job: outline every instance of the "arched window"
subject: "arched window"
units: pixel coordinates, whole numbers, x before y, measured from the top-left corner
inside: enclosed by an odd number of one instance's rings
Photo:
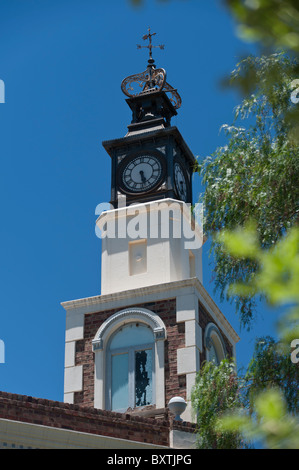
[[[98,330],[92,343],[95,356],[94,406],[97,408],[123,412],[129,408],[135,408],[155,404],[157,408],[165,408],[164,342],[166,335],[166,328],[160,317],[155,313],[143,308],[129,308],[114,314],[105,321]]]
[[[213,362],[217,365],[219,365],[221,361],[225,358],[227,354],[225,345],[220,331],[216,325],[210,322],[205,329],[205,336],[206,358],[207,361]]]
[[[107,385],[106,383],[107,408],[116,411],[122,412],[126,410],[130,407],[132,408],[154,404],[154,334],[148,325],[133,322],[119,328],[111,337],[107,349]]]
[[[211,341],[210,350],[209,348],[208,355],[208,359],[210,362],[214,362],[217,365],[219,365],[221,361],[219,358],[215,347],[213,341]]]

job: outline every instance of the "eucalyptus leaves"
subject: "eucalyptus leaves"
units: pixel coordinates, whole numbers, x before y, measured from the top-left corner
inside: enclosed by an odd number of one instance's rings
[[[223,299],[231,300],[227,287],[232,283],[250,281],[257,270],[257,261],[251,257],[235,258],[226,251],[215,235],[224,229],[231,230],[242,226],[251,219],[255,220],[258,240],[263,248],[268,248],[276,244],[287,231],[299,222],[299,145],[292,132],[293,128],[287,117],[293,105],[290,99],[290,72],[293,62],[282,54],[274,54],[268,57],[254,58],[250,57],[240,63],[232,73],[232,81],[236,80],[253,70],[257,79],[255,92],[244,99],[235,111],[235,123],[222,126],[228,138],[227,145],[216,150],[213,155],[199,161],[197,169],[202,179],[204,190],[200,200],[204,205],[204,225],[206,234],[212,238],[211,251],[215,258],[215,285]],[[250,326],[255,314],[256,299],[249,295],[236,295],[234,298],[242,325]],[[242,121],[243,126],[237,125],[238,120]]]

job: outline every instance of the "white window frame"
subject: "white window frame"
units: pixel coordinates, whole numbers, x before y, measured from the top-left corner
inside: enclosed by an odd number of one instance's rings
[[[98,330],[92,342],[93,352],[95,353],[94,388],[94,407],[100,409],[106,409],[109,404],[107,385],[109,382],[109,375],[107,374],[108,366],[108,354],[109,340],[120,327],[133,322],[138,322],[149,326],[152,330],[154,335],[153,354],[154,379],[153,392],[156,408],[163,408],[166,406],[165,401],[165,373],[164,368],[165,364],[164,351],[164,342],[166,338],[166,328],[164,323],[160,317],[155,313],[145,308],[127,308],[116,313],[109,317],[101,326]]]
[[[154,347],[154,343],[146,343],[148,344],[133,345],[135,346],[114,349],[111,351],[108,343],[107,352],[106,359],[107,357],[106,387],[105,385],[106,391],[105,395],[106,397],[106,409],[111,411],[112,407],[112,356],[119,354],[128,353],[128,378],[129,398],[128,407],[132,408],[136,408],[136,398],[135,393],[136,389],[135,384],[135,352],[147,350],[151,350],[152,354],[152,401],[151,405],[155,405],[155,366]],[[124,412],[127,408],[125,409],[118,409],[112,411],[120,412]],[[110,339],[109,343],[111,342],[113,335]],[[142,408],[142,406],[138,406],[138,408]]]

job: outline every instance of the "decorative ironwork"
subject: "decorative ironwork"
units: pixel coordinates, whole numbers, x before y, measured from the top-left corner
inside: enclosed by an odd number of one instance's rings
[[[170,100],[175,109],[178,109],[181,105],[182,103],[181,98],[176,89],[175,89],[168,83],[166,81],[163,88],[165,92],[170,92],[171,94]]]
[[[165,70],[161,68],[157,69],[148,68],[147,70],[141,73],[135,74],[127,77],[122,81],[121,86],[123,93],[129,97],[133,97],[145,92],[157,91],[161,91],[163,89],[166,79],[166,74]]]
[[[146,93],[150,93],[154,91],[164,91],[170,94],[170,100],[175,109],[178,109],[181,105],[181,98],[176,89],[173,88],[170,84],[166,82],[166,71],[161,68],[156,69],[152,55],[152,49],[156,47],[164,50],[164,45],[160,45],[156,46],[152,44],[152,37],[157,33],[151,33],[148,27],[148,34],[144,35],[142,39],[145,40],[149,39],[149,44],[145,46],[137,45],[137,49],[145,48],[149,48],[149,56],[147,69],[143,72],[126,77],[121,84],[121,88],[124,94],[129,97],[134,97]]]

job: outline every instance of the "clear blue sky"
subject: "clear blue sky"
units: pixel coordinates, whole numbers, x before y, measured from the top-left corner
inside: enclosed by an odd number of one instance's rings
[[[255,49],[237,39],[233,22],[220,0],[171,0],[164,2],[145,0],[143,8],[133,8],[129,0],[0,0],[0,79],[4,80],[6,88],[6,104],[0,104],[1,206],[1,223],[0,242],[1,252],[0,275],[1,296],[0,337],[5,343],[5,363],[0,365],[0,390],[63,401],[65,313],[59,302],[100,294],[100,241],[95,235],[95,206],[110,199],[110,159],[101,145],[101,141],[125,136],[131,115],[119,85],[125,76],[143,71],[147,61],[147,52],[136,48],[149,25],[157,34],[155,42],[165,44],[165,51],[155,50],[154,55],[157,65],[166,69],[168,82],[178,89],[184,103],[173,121],[196,156],[207,156],[226,141],[219,131],[221,124],[232,122],[234,106],[240,101],[236,93],[222,89],[218,84],[234,67],[239,58]],[[238,318],[229,304],[220,304],[214,293],[206,244],[204,258],[204,285],[242,338],[237,348],[238,366],[247,364],[253,349],[253,340],[256,335],[273,333],[273,317],[266,311],[251,333],[240,331]],[[194,202],[198,196],[200,184],[197,176],[194,186]]]

